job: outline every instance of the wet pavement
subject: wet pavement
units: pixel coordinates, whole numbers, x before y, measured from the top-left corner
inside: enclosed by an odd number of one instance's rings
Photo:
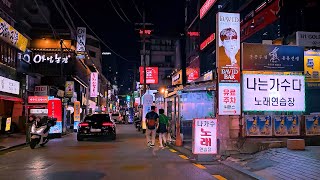
[[[161,180],[180,179],[201,180],[214,179],[213,174],[219,179],[223,179],[217,170],[222,171],[226,170],[231,175],[233,172],[234,177],[239,177],[236,172],[218,165],[212,165],[216,170],[214,171],[185,159],[177,152],[172,151],[172,149],[160,149],[157,147],[154,149],[147,148],[145,144],[145,136],[140,132],[136,131],[133,125],[118,125],[117,128],[118,133],[116,141],[108,140],[90,140],[79,142],[76,139],[76,134],[71,134],[59,139],[52,140],[44,147],[38,147],[32,151],[29,147],[24,147],[19,149],[0,154],[0,179],[10,180],[11,179],[18,180],[22,179],[39,180],[57,180],[88,179],[92,180],[105,179],[115,180],[119,179],[142,180],[157,179]]]

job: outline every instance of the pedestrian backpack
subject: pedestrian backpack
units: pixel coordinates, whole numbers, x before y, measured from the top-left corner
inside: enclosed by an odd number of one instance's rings
[[[156,121],[155,118],[156,120],[155,115],[156,115],[155,112],[152,118],[151,116],[148,120],[148,125],[147,123],[148,129],[155,129],[156,123]]]

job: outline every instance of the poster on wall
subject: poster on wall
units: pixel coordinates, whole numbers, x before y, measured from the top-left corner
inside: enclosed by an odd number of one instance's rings
[[[50,134],[57,133],[62,133],[62,104],[60,99],[56,98],[52,99],[51,98],[48,102],[47,109],[48,107],[48,117],[50,117],[57,118],[56,125],[52,127],[51,127],[49,132]]]
[[[193,122],[193,128],[192,153],[195,154],[217,154],[217,119],[194,119]]]
[[[303,72],[303,63],[304,51],[303,47],[295,46],[274,45],[260,44],[246,43],[242,43],[242,70],[253,71],[262,71],[266,70],[275,71],[298,71]]]
[[[77,38],[76,51],[79,52],[85,52],[86,40],[86,28],[84,27],[78,27],[77,30]]]
[[[249,136],[272,136],[272,125],[271,116],[265,115],[247,115],[245,116],[246,130],[246,135]]]
[[[243,101],[243,111],[293,111],[305,111],[305,79],[303,75],[279,75],[247,74],[243,74],[243,89],[242,93]]]
[[[78,129],[78,125],[80,121],[80,101],[75,101],[74,104],[74,129],[76,130]]]
[[[218,12],[217,15],[217,28],[216,32],[218,33],[217,35],[216,48],[217,46],[216,55],[217,62],[218,76],[219,82],[240,83],[240,13],[232,13]]]
[[[240,115],[241,113],[241,101],[240,97],[241,95],[240,88],[240,83],[219,83],[219,115]]]
[[[146,67],[146,84],[158,84],[158,67]],[[140,73],[140,84],[144,84],[144,67],[141,66],[139,69]]]
[[[97,72],[93,72],[91,73],[90,82],[90,97],[97,97],[98,95],[98,74]]]
[[[274,116],[274,128],[275,136],[296,136],[300,135],[300,116],[292,115],[288,115],[284,116]]]
[[[73,97],[74,89],[74,81],[66,81],[65,86],[65,97]]]
[[[309,136],[320,135],[320,123],[319,125],[320,116],[318,115],[309,115],[305,116],[305,127],[306,135]]]

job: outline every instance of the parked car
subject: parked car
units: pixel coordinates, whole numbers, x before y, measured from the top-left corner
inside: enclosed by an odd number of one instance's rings
[[[79,125],[77,135],[77,140],[79,141],[83,141],[85,137],[86,138],[91,137],[111,137],[112,141],[116,139],[116,127],[115,123],[111,120],[108,114],[94,114],[92,115],[87,115],[84,119]]]

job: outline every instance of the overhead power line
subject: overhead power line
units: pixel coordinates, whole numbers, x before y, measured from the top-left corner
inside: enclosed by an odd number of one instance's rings
[[[132,0],[133,4],[134,4],[135,8],[142,19],[142,17],[143,17],[141,13],[138,8],[138,7],[135,2],[136,1]]]
[[[127,20],[131,23],[132,23],[129,18],[128,18],[126,14],[121,7],[120,2],[119,4],[118,0],[115,0],[117,3],[121,11]]]
[[[124,19],[119,13],[116,9],[111,0],[109,0],[109,1],[112,6],[114,10],[122,21],[125,22],[127,21],[125,20]]]
[[[65,17],[63,13],[59,7],[58,6],[55,0],[52,0],[53,3],[56,8],[63,19],[71,32],[72,37],[75,37],[75,33],[74,35],[75,29],[73,29],[73,26],[72,28],[68,21]]]
[[[87,27],[96,37],[99,41],[101,41],[102,44],[106,47],[117,56],[122,59],[128,62],[134,62],[136,61],[131,61],[125,58],[119,54],[117,53],[104,42],[92,29],[85,21],[73,6],[69,1],[70,0],[66,0],[70,6],[73,10],[79,17]]]
[[[76,30],[76,26],[75,26],[73,21],[65,5],[63,0],[60,0],[60,2],[62,5],[62,6],[64,9],[66,13],[68,18],[69,18],[69,22],[70,21],[72,26],[74,29],[75,30]]]

